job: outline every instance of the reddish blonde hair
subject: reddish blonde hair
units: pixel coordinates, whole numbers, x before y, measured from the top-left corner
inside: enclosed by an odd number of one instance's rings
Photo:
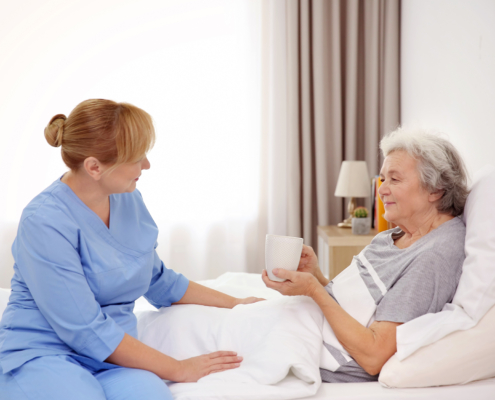
[[[87,157],[94,157],[103,163],[112,165],[112,169],[124,163],[138,161],[153,147],[155,139],[155,133],[151,116],[143,110],[128,103],[118,103],[110,100],[98,99],[91,99],[82,102],[75,107],[68,118],[62,114],[58,114],[53,117],[44,131],[47,142],[54,147],[62,146],[62,159],[71,170],[76,170],[80,168]]]

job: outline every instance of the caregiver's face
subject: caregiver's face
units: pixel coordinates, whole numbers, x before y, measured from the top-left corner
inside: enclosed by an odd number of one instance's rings
[[[415,219],[433,210],[436,206],[429,199],[429,194],[421,185],[417,168],[417,161],[405,151],[394,151],[385,158],[380,174],[381,185],[378,192],[385,206],[385,219],[398,225],[406,225]]]
[[[106,182],[105,183],[108,188],[110,193],[119,193],[132,192],[135,190],[137,182],[143,169],[150,169],[150,163],[146,156],[145,156],[136,162],[127,163],[120,165],[108,174],[105,178]]]

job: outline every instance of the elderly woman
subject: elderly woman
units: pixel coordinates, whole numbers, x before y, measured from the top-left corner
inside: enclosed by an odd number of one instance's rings
[[[234,352],[220,351],[180,361],[167,356],[137,340],[137,322],[133,313],[134,301],[144,295],[155,307],[168,306],[174,303],[186,303],[231,308],[238,304],[247,304],[260,300],[255,298],[237,299],[188,281],[185,277],[165,267],[156,252],[158,230],[136,186],[142,172],[151,168],[146,154],[153,144],[155,136],[151,116],[144,111],[130,104],[98,99],[81,102],[67,118],[63,115],[53,116],[45,130],[46,141],[54,147],[62,146],[62,157],[69,170],[31,201],[23,212],[12,251],[15,261],[10,300],[0,323],[0,394],[1,400],[62,399],[132,399],[163,400],[173,398],[161,378],[188,383],[208,374],[238,367],[243,359]]]
[[[399,129],[383,139],[380,146],[385,158],[381,169],[379,194],[385,206],[385,219],[397,225],[395,228],[378,234],[340,275],[331,281],[325,278],[318,267],[318,261],[312,248],[304,246],[298,271],[277,270],[274,274],[287,280],[281,283],[270,281],[265,270],[262,277],[266,285],[286,295],[304,295],[312,297],[322,310],[334,334],[335,342],[324,343],[328,351],[328,359],[322,361],[321,378],[327,382],[357,382],[377,380],[377,376],[384,364],[397,351],[396,338],[397,326],[424,314],[438,312],[453,298],[461,273],[464,257],[465,226],[460,218],[468,194],[466,172],[462,159],[452,144],[438,136],[427,132]]]

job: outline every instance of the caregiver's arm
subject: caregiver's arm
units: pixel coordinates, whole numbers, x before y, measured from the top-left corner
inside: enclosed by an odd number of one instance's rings
[[[146,370],[154,373],[161,378],[177,382],[195,382],[201,378],[209,374],[239,367],[243,357],[238,357],[237,353],[229,351],[220,351],[213,353],[199,356],[180,361],[170,357],[148,346],[129,335],[125,334],[123,339],[112,354],[104,361],[125,367]]]
[[[263,279],[267,287],[277,290],[285,295],[305,295],[311,297],[319,305],[337,338],[342,345],[362,368],[371,375],[377,375],[385,363],[396,351],[396,328],[400,323],[381,321],[372,323],[369,328],[364,327],[346,312],[326,291],[312,274],[301,272],[293,272],[280,269],[274,272],[278,277],[289,280],[282,282],[274,282],[268,279],[265,271],[263,271]]]
[[[257,302],[264,299],[250,297],[243,299],[236,298],[217,291],[206,287],[194,282],[190,281],[187,290],[182,298],[174,304],[194,304],[224,308],[232,308],[239,304],[248,304]]]
[[[143,295],[149,302],[157,308],[174,304],[193,304],[223,308],[232,308],[239,304],[249,304],[263,299],[251,297],[244,299],[239,299],[222,293],[186,279],[182,274],[179,274],[170,269],[166,268],[155,250],[154,254],[153,271],[152,279],[148,291]]]

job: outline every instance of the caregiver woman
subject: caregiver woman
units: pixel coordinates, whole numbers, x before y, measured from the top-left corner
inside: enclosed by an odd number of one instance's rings
[[[15,260],[11,299],[0,323],[0,396],[1,400],[112,399],[172,399],[170,392],[162,379],[183,382],[195,381],[208,374],[238,367],[242,359],[233,352],[223,351],[179,361],[149,347],[137,340],[136,318],[133,313],[134,301],[143,295],[156,307],[187,303],[229,308],[260,300],[255,298],[237,299],[188,281],[184,276],[166,268],[156,252],[158,230],[136,186],[142,171],[151,168],[146,153],[153,145],[155,136],[151,117],[144,111],[129,104],[98,99],[81,102],[67,118],[63,115],[55,115],[45,129],[46,140],[54,147],[62,146],[62,158],[70,170],[31,201],[23,212],[12,251]]]
[[[462,213],[468,193],[466,185],[466,171],[462,160],[455,148],[447,141],[436,135],[421,131],[399,129],[383,139],[380,146],[385,158],[380,174],[381,183],[379,194],[385,205],[385,219],[396,224],[396,228],[378,234],[344,271],[331,282],[322,275],[314,251],[305,245],[297,272],[282,270],[273,273],[287,281],[280,283],[269,281],[264,270],[263,279],[267,286],[287,295],[306,295],[312,297],[322,310],[335,335],[333,343],[325,343],[327,368],[321,369],[322,380],[328,382],[357,382],[375,380],[383,365],[397,351],[396,338],[397,326],[424,314],[438,312],[453,298],[461,273],[464,256],[465,225],[458,216]]]

